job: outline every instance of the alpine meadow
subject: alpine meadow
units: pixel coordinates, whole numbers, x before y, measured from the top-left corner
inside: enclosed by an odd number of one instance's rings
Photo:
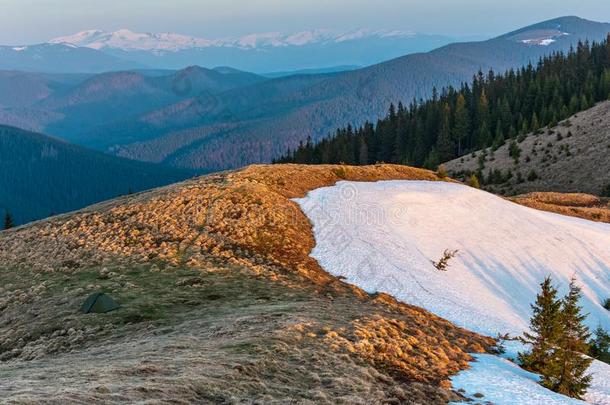
[[[437,0],[428,3],[360,0],[223,2],[216,0],[54,2],[5,0],[0,11],[0,404],[381,404],[610,405],[610,4],[600,0],[486,2]]]

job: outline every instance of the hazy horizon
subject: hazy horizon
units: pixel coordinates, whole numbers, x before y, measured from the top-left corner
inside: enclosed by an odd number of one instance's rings
[[[176,0],[172,2],[153,0],[134,0],[127,2],[107,0],[102,4],[96,0],[4,0],[0,17],[0,43],[14,45],[44,42],[52,38],[88,29],[101,29],[110,31],[125,28],[140,32],[171,32],[207,38],[215,38],[276,31],[289,33],[319,28],[346,30],[359,28],[382,29],[396,29],[461,38],[479,38],[495,36],[529,24],[562,16],[573,15],[592,20],[610,22],[610,3],[599,0],[586,0],[557,3],[549,0],[534,3],[524,0],[495,4],[479,0],[466,0],[458,4],[450,0],[439,0],[423,4],[409,0],[398,4],[393,0],[379,0],[373,4],[363,0],[325,2],[318,0],[304,2],[272,0],[232,1],[204,0]]]

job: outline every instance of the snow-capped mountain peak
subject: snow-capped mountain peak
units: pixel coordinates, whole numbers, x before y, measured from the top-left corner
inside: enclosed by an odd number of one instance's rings
[[[197,47],[205,47],[213,45],[213,41],[206,40],[183,35],[168,33],[155,34],[153,33],[137,33],[127,29],[121,29],[113,32],[109,32],[100,30],[89,30],[80,32],[73,35],[56,38],[48,42],[53,43],[69,43],[78,46],[96,49],[108,48],[121,49],[127,51],[144,50],[155,51],[175,51]]]
[[[367,38],[411,38],[417,34],[409,31],[360,29],[349,31],[341,31],[325,29],[318,29],[287,34],[279,32],[256,33],[243,36],[217,39],[207,39],[173,33],[137,33],[125,28],[112,32],[92,29],[79,32],[75,34],[51,39],[50,43],[72,44],[81,47],[86,47],[99,50],[105,48],[129,51],[150,51],[173,52],[187,49],[215,47],[226,47],[248,49],[271,47],[303,46],[321,43],[332,42],[336,43]]]

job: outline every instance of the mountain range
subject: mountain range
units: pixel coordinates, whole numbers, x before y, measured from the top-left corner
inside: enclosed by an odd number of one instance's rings
[[[324,74],[293,75],[271,79],[229,68],[209,69],[194,67],[175,72],[155,71],[153,75],[145,71],[108,73],[88,77],[83,81],[66,89],[55,76],[24,80],[39,89],[28,93],[41,95],[30,102],[0,110],[0,122],[46,132],[84,146],[92,147],[124,157],[184,168],[210,170],[226,169],[258,162],[267,162],[310,136],[315,141],[348,124],[359,125],[368,120],[374,121],[385,114],[390,103],[430,97],[433,88],[456,85],[468,80],[480,69],[501,71],[522,66],[552,52],[566,51],[580,40],[602,40],[610,30],[610,24],[589,21],[574,17],[563,17],[530,26],[487,41],[450,44],[430,52],[412,54],[362,69]]]
[[[380,30],[362,29],[347,31],[320,29],[289,34],[276,32],[253,34],[233,38],[207,39],[171,33],[138,33],[125,29],[116,31],[88,30],[71,35],[55,38],[43,44],[0,47],[0,69],[6,69],[45,72],[79,73],[88,72],[96,73],[129,69],[180,69],[190,65],[198,65],[210,68],[218,66],[231,66],[238,69],[262,73],[326,68],[331,69],[340,66],[366,66],[409,53],[427,51],[452,42],[451,38],[439,35],[430,35],[397,30]]]

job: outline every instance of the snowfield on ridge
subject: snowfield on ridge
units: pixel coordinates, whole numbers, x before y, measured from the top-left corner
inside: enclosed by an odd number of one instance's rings
[[[520,335],[528,327],[532,304],[543,278],[550,274],[561,295],[567,292],[569,280],[574,275],[583,291],[582,305],[588,314],[587,323],[592,330],[599,325],[610,331],[610,312],[602,306],[603,299],[610,298],[610,225],[535,210],[515,204],[486,192],[454,183],[421,181],[383,181],[373,183],[341,182],[334,186],[314,190],[304,198],[295,200],[312,222],[316,245],[311,255],[326,271],[370,292],[385,292],[407,303],[422,307],[462,327],[491,336],[502,334]],[[594,381],[587,397],[593,403],[610,403],[610,366],[595,361]],[[493,368],[481,374],[480,367],[460,374],[455,387],[471,385],[481,375],[492,376]],[[457,256],[450,260],[447,271],[438,271],[431,262],[442,258],[444,250],[458,250]],[[515,374],[515,391],[531,386],[531,379]],[[510,396],[493,397],[493,389],[487,384],[492,396],[484,399],[506,404]],[[558,400],[554,393],[537,386],[550,402]]]

